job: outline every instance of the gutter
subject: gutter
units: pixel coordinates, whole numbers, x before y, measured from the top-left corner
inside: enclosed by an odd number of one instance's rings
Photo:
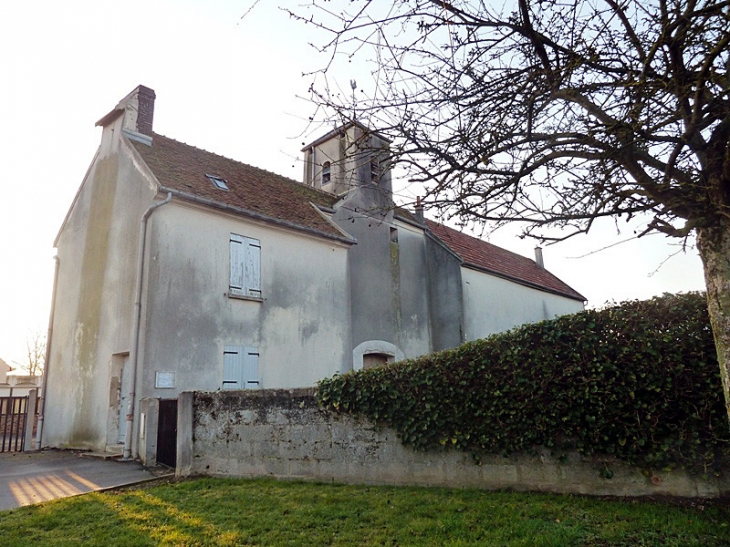
[[[49,321],[47,333],[42,386],[41,397],[41,405],[38,420],[36,438],[36,449],[40,450],[41,448],[45,409],[48,378],[52,342],[53,324],[55,313],[55,309],[60,260],[57,255],[53,257],[55,262],[54,277]]]
[[[138,354],[141,324],[141,303],[143,287],[143,281],[147,223],[148,219],[156,209],[170,202],[172,198],[172,193],[168,191],[166,199],[151,205],[142,216],[141,224],[137,270],[137,280],[133,334],[131,369],[132,373],[127,412],[123,460],[132,460],[131,456],[136,387],[139,364]]]
[[[398,207],[394,211],[394,218],[412,226],[424,230],[429,230],[425,222],[421,223],[419,221],[408,218],[398,213]]]
[[[266,215],[245,209],[221,203],[216,201],[190,194],[166,187],[161,186],[160,191],[165,192],[178,198],[200,204],[209,207],[233,213],[294,230],[345,243],[352,244],[355,242],[353,238],[340,236],[336,235],[312,228],[305,227],[295,223],[279,219]]]
[[[531,288],[577,301],[585,303],[588,300],[577,292],[576,295],[567,293],[532,282],[480,266],[463,261],[462,266],[473,270],[482,272],[497,277],[514,282],[521,285]]]

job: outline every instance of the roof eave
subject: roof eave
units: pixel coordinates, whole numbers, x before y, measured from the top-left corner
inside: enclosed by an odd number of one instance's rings
[[[400,213],[396,210],[394,213],[394,218],[415,227],[426,230],[428,229],[425,222],[421,223],[416,219],[409,218]]]
[[[427,226],[424,231],[425,235],[448,252],[458,260],[460,265],[463,265],[465,262],[463,258],[441,238],[431,230]]]
[[[386,137],[379,132],[368,127],[356,120],[352,120],[340,126],[336,127],[332,130],[308,144],[304,146],[301,150],[303,152],[328,140],[353,126],[357,126],[364,131],[376,136],[391,145],[392,140]]]
[[[357,240],[338,225],[336,224],[328,214],[333,214],[328,211],[323,210],[321,207],[311,201],[310,204],[317,212],[326,221],[330,224],[332,228],[336,230],[352,244],[356,244]]]
[[[351,245],[357,242],[352,238],[328,233],[324,231],[309,227],[304,226],[288,221],[246,209],[226,204],[160,185],[159,192],[170,192],[174,197],[201,205],[247,217],[282,227]]]
[[[513,276],[475,264],[467,262],[463,262],[462,266],[466,267],[473,270],[482,272],[532,288],[585,303],[587,299],[577,292],[571,293],[552,288],[536,283],[531,282],[521,278]]]
[[[95,123],[95,126],[100,126],[104,127],[111,123],[119,117],[124,113],[124,109],[119,108],[115,108]]]

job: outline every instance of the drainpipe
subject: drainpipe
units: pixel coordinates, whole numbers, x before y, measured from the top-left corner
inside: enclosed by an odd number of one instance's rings
[[[154,210],[170,202],[173,193],[168,192],[166,200],[155,203],[149,207],[142,217],[139,244],[139,251],[137,269],[137,280],[133,334],[133,341],[131,353],[132,359],[130,364],[132,373],[127,412],[123,461],[132,459],[131,454],[136,387],[138,363],[138,353],[141,323],[141,303],[143,287],[144,258],[145,254],[147,221]]]
[[[316,156],[314,147],[310,147],[310,152],[309,173],[311,185],[314,189],[316,187],[315,182],[315,177],[316,171],[315,160]]]
[[[46,399],[46,390],[47,386],[50,361],[52,338],[56,299],[57,285],[59,272],[60,260],[57,255],[53,257],[55,262],[54,277],[50,314],[46,342],[46,350],[44,360],[44,366],[41,396],[41,405],[38,420],[36,439],[36,449],[40,451],[41,447],[44,420],[44,415]]]

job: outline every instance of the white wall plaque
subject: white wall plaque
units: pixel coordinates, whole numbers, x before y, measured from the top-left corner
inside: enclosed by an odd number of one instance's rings
[[[175,372],[156,371],[156,375],[155,388],[175,388]]]

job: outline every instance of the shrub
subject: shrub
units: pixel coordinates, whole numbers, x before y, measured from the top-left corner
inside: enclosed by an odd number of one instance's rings
[[[718,365],[703,293],[690,293],[629,302],[602,310],[593,310],[529,325],[449,350],[388,366],[333,377],[319,382],[318,397],[322,407],[363,415],[376,423],[392,426],[404,443],[420,450],[446,446],[469,451],[475,454],[532,451],[538,446],[551,447],[557,453],[574,450],[586,455],[611,455],[633,464],[656,468],[679,465],[704,472],[721,468],[730,454],[730,428],[725,411]]]

